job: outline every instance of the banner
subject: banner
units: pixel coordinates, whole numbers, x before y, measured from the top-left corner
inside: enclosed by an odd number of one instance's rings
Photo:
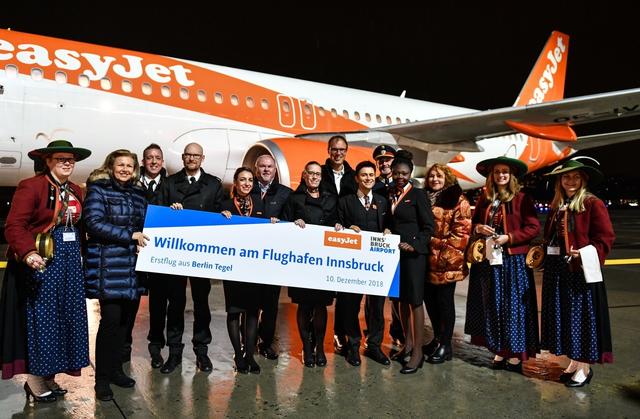
[[[173,210],[169,208],[150,205],[147,210],[144,232],[151,240],[139,253],[136,267],[138,271],[237,281],[395,297],[399,295],[399,236],[367,232],[355,233],[350,230],[336,231],[329,227],[308,225],[303,229],[290,222],[271,224],[269,220],[233,215],[230,220],[217,213],[188,210]]]

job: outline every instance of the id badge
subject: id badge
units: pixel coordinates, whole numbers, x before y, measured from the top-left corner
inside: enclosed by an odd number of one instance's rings
[[[560,255],[560,247],[558,246],[548,246],[547,249],[547,254],[550,255]]]
[[[488,259],[491,265],[502,265],[502,247],[494,248],[495,242],[493,238],[488,238],[485,245],[486,255],[487,261]]]
[[[65,242],[69,242],[76,241],[76,235],[75,231],[71,231],[67,232],[63,232],[63,241]]]

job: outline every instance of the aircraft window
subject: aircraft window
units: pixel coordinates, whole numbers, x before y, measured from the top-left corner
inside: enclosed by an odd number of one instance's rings
[[[378,114],[376,114],[376,122],[378,123],[382,123],[382,119],[380,115]]]
[[[337,118],[337,110],[334,108],[332,108],[331,111],[331,116],[335,118],[336,116]]]
[[[222,93],[218,92],[216,92],[214,96],[214,99],[215,103],[220,104],[224,103],[223,102],[223,97]]]
[[[342,113],[342,115],[343,117],[348,119],[349,117],[349,112],[347,110],[343,110]]]
[[[190,99],[189,98],[189,90],[185,88],[180,88],[180,98],[184,100]]]
[[[267,99],[261,99],[261,105],[262,109],[267,110],[269,109],[269,103]]]
[[[111,90],[112,86],[110,79],[106,78],[102,78],[100,81],[101,88],[104,90]]]
[[[319,115],[323,117],[325,116],[325,109],[323,107],[319,107],[318,110]]]
[[[122,82],[121,87],[123,91],[127,93],[131,93],[133,89],[133,87],[131,81],[127,80],[122,80]]]
[[[18,68],[14,65],[6,65],[5,68],[6,73],[8,77],[17,77],[18,73]]]
[[[238,106],[239,102],[238,96],[236,95],[231,95],[231,104],[234,106]]]
[[[43,79],[43,73],[42,69],[38,68],[32,68],[31,71],[31,76],[33,80],[39,81]]]
[[[357,111],[354,112],[354,117],[356,121],[359,121],[360,119],[360,113]]]
[[[167,97],[167,98],[171,96],[171,88],[167,85],[162,85],[161,88],[161,93],[163,97]]]
[[[307,115],[311,115],[312,112],[311,105],[307,104],[304,104],[304,113]]]
[[[246,101],[246,106],[250,108],[254,108],[255,104],[254,99],[251,97],[246,97],[245,103]]]
[[[55,79],[57,83],[63,84],[67,83],[67,74],[61,71],[57,71],[55,74]]]
[[[144,95],[151,95],[152,93],[152,87],[150,83],[143,83],[142,86],[142,91]]]
[[[200,102],[205,102],[206,100],[206,92],[203,90],[198,90],[197,93],[197,97]]]
[[[369,113],[365,113],[365,119],[367,122],[371,122],[371,115]]]
[[[390,116],[386,116],[386,120],[387,124],[391,124],[392,122],[392,118]]]
[[[400,117],[396,117],[396,123],[400,124],[401,122],[402,124],[402,121]]]
[[[288,100],[284,100],[282,104],[283,111],[287,113],[289,113],[291,111],[291,107]]]
[[[84,87],[88,87],[90,83],[88,76],[81,74],[78,78],[78,82],[80,86]]]

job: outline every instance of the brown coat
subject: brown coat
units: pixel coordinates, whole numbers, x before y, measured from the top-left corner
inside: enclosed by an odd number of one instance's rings
[[[435,224],[434,234],[431,239],[429,261],[430,266],[429,273],[430,282],[435,285],[439,285],[462,280],[468,275],[468,269],[464,255],[471,230],[471,210],[469,202],[462,193],[460,186],[456,184],[449,187],[441,192],[432,208]]]

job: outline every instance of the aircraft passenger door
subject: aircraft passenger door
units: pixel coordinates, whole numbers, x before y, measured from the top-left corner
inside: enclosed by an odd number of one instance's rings
[[[528,158],[530,162],[536,162],[540,158],[541,150],[541,146],[540,141],[542,141],[538,138],[532,137],[528,137],[529,154]]]
[[[22,137],[22,124],[23,118],[22,112],[23,106],[21,88],[18,92],[18,83],[13,83],[8,79],[5,71],[0,71],[0,177],[1,179],[0,186],[16,185],[20,178],[20,171],[22,164],[22,147],[24,140]]]
[[[182,156],[185,146],[191,143],[197,143],[202,146],[205,157],[202,167],[204,171],[220,178],[224,178],[227,166],[227,162],[229,155],[229,142],[227,129],[205,129],[199,129],[187,132],[178,137],[172,142],[168,151],[164,156],[167,168],[170,174],[182,170],[183,166]]]
[[[289,96],[278,94],[277,97],[278,106],[279,122],[282,127],[286,128],[290,128],[294,126],[296,122],[295,111],[296,111],[295,106],[293,99]]]

